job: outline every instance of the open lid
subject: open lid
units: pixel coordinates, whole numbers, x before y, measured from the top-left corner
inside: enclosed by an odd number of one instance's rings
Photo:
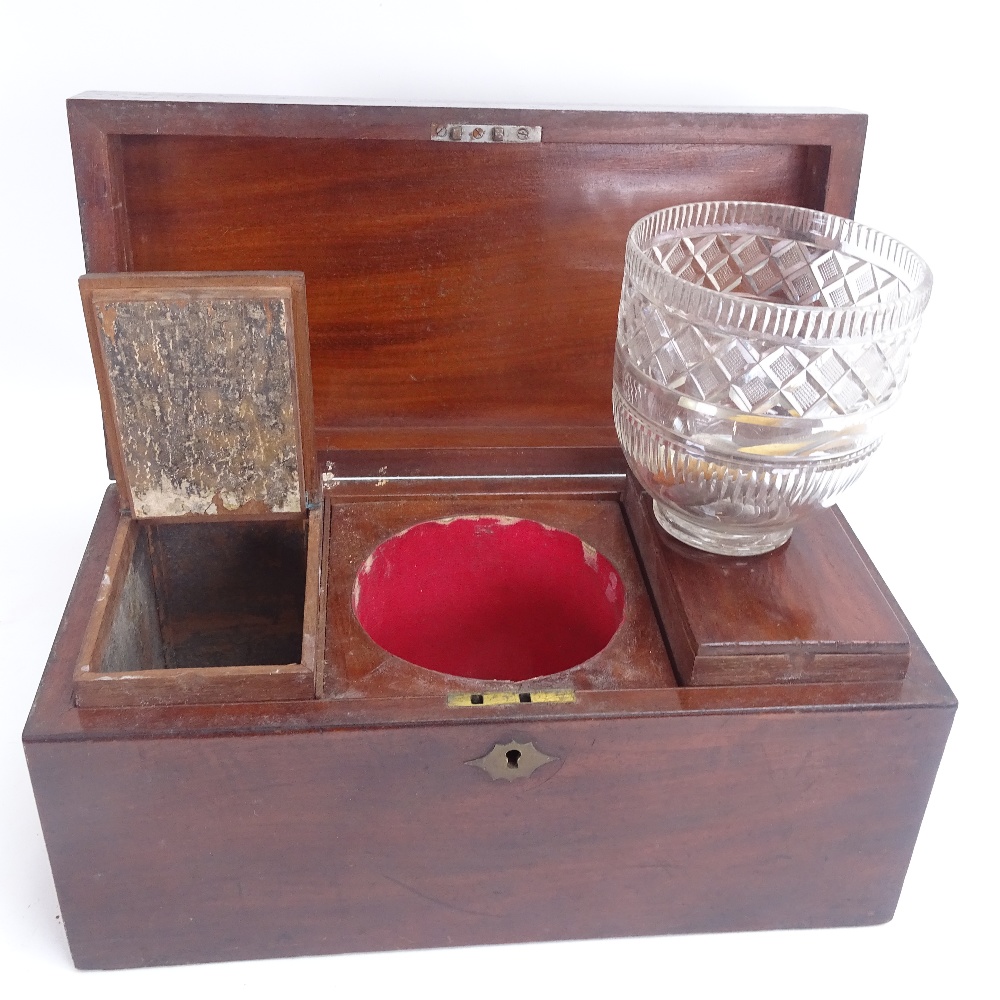
[[[610,401],[614,344],[627,232],[636,219],[666,206],[697,200],[752,200],[806,206],[844,216],[854,212],[866,120],[862,115],[833,112],[676,111],[650,112],[351,107],[308,101],[87,94],[68,102],[87,271],[302,270],[308,283],[316,442],[322,450],[616,445]]]
[[[260,517],[305,511],[314,488],[315,460],[304,277],[295,273],[148,273],[89,275],[79,281],[99,384],[112,468],[121,493],[135,517],[245,514]]]

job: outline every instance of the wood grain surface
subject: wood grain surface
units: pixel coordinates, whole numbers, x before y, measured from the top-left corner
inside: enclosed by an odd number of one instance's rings
[[[485,724],[319,730],[225,737],[32,743],[29,761],[74,961],[87,969],[291,955],[574,938],[879,923],[891,918],[952,714],[945,708],[918,710],[690,714],[541,722],[523,716]],[[468,763],[509,740],[531,743],[554,760],[523,781],[496,781]]]
[[[748,558],[716,557],[669,538],[654,519],[651,498],[632,480],[626,493],[626,508],[661,615],[666,625],[679,677],[687,685],[722,685],[820,681],[899,680],[905,675],[910,655],[909,638],[844,529],[835,518],[817,516],[797,524],[789,541],[774,552]]]
[[[667,205],[715,197],[804,204],[844,214],[852,213],[866,119],[846,114],[562,112],[497,109],[502,121],[540,125],[542,142],[520,146],[431,141],[434,123],[479,120],[482,110],[363,108],[310,105],[82,98],[70,102],[69,111],[88,270],[302,269],[308,285],[317,441],[320,447],[388,448],[441,446],[612,445],[615,441],[608,390],[626,233],[636,218]]]

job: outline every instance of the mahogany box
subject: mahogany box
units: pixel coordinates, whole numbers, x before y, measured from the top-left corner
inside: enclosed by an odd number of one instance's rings
[[[68,102],[87,274],[80,283],[101,393],[112,475],[23,735],[25,749],[71,951],[79,968],[109,968],[367,950],[668,933],[871,924],[891,919],[956,706],[954,697],[838,511],[825,511],[769,556],[726,560],[667,540],[626,470],[610,415],[611,368],[626,232],[642,214],[688,200],[741,199],[802,205],[850,216],[859,179],[866,119],[850,113],[644,112],[351,107],[306,103],[84,95]]]

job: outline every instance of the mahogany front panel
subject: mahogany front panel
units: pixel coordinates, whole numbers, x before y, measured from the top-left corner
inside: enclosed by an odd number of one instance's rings
[[[515,708],[509,718],[475,725],[332,729],[194,739],[152,739],[30,745],[29,762],[74,962],[81,968],[108,968],[309,954],[669,933],[872,924],[891,919],[951,717],[949,710],[722,713],[536,722]],[[469,763],[510,740],[529,742],[552,760],[523,781],[497,781]]]

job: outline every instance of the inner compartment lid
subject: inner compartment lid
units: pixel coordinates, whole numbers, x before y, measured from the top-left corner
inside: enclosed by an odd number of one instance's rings
[[[315,484],[315,460],[304,277],[296,273],[96,274],[80,278],[81,294],[98,378],[113,473],[134,517],[152,517],[296,514],[305,511]]]
[[[107,95],[94,94],[69,101],[69,118],[88,271],[301,269],[308,282],[317,445],[329,448],[615,446],[610,399],[614,342],[627,232],[639,216],[693,199],[743,199],[800,205],[849,216],[854,208],[865,128],[865,116],[835,112],[646,112],[350,107],[311,102]]]

